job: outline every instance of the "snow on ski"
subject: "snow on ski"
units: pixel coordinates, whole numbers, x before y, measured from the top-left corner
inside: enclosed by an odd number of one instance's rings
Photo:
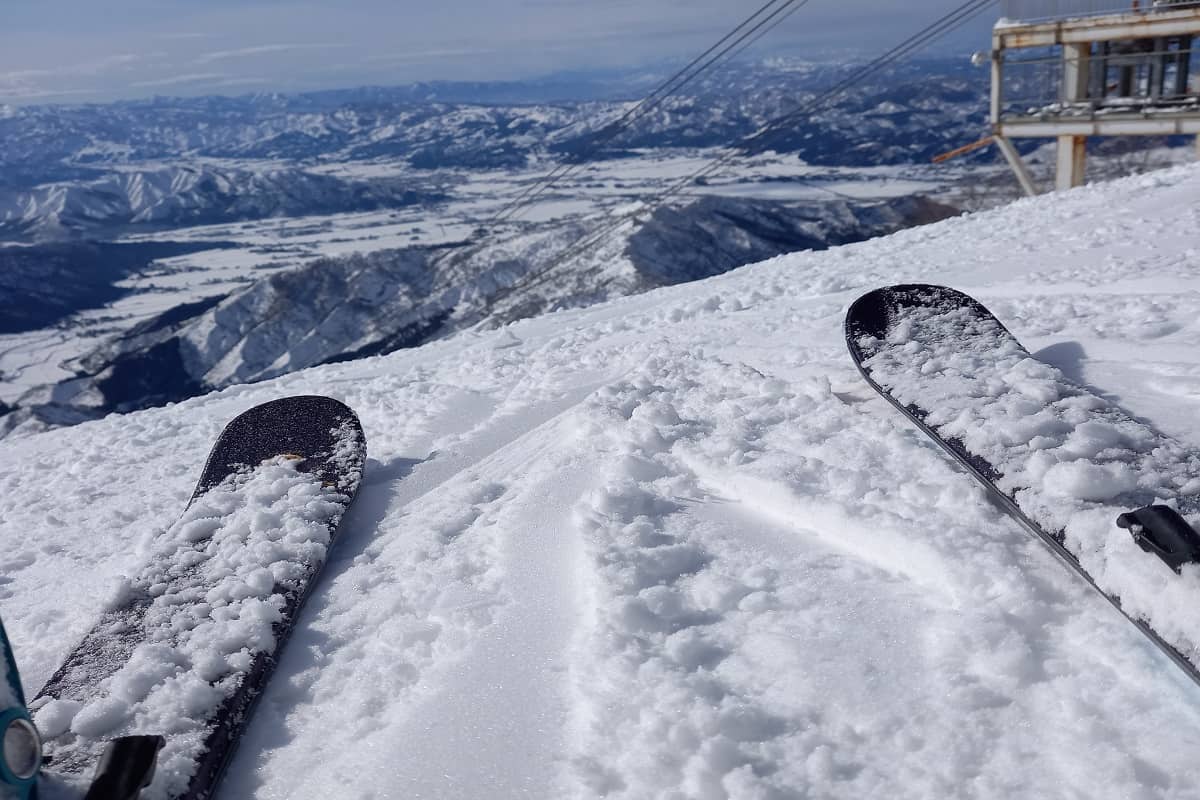
[[[127,579],[100,619],[31,703],[55,777],[44,783],[81,787],[90,777],[108,740],[140,734],[165,737],[153,782],[142,795],[149,800],[200,799],[211,795],[276,661],[277,654],[319,572],[341,520],[358,490],[365,458],[365,438],[352,410],[330,398],[303,396],[267,402],[242,414],[228,425],[214,447],[191,500],[180,519],[154,541],[144,567]]]
[[[1195,680],[1200,683],[1200,616],[1194,608],[1200,594],[1200,567],[1194,565],[1199,537],[1181,516],[1200,519],[1200,455],[1068,380],[1059,370],[1034,358],[984,306],[961,292],[939,286],[908,283],[879,289],[861,296],[846,313],[845,334],[852,357],[866,381],[967,468],[1007,510],[1041,537],[1066,563],[1075,568]]]

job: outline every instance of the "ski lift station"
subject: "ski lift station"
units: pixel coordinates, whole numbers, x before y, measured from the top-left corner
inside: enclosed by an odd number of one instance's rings
[[[1027,193],[1037,193],[1012,139],[1027,137],[1057,138],[1056,189],[1065,189],[1083,184],[1088,136],[1163,136],[1200,134],[1200,0],[1001,0],[1002,15],[992,34],[990,119],[994,138]]]

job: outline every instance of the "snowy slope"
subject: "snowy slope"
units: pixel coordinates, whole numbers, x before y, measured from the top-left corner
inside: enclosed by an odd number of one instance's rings
[[[920,280],[953,285],[982,299],[1030,349],[1189,445],[1200,446],[1200,167],[1181,167],[818,253],[797,253],[710,279],[375,358],[308,370],[158,409],[0,443],[0,606],[29,690],[36,690],[184,506],[209,445],[223,423],[252,404],[290,393],[326,392],[354,406],[365,425],[371,457],[361,495],[226,781],[225,797],[532,798],[1200,797],[1200,692],[1101,598],[984,499],[984,493],[860,381],[842,344],[842,313],[858,293],[885,283]]]

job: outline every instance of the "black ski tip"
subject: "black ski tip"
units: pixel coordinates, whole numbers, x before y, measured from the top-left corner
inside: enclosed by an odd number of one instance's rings
[[[862,363],[863,354],[856,340],[864,335],[884,339],[902,310],[914,308],[968,308],[982,316],[993,317],[988,309],[972,297],[952,288],[931,284],[899,284],[879,288],[862,295],[849,306],[844,323],[844,333],[847,345],[856,363]]]
[[[1173,508],[1163,505],[1153,505],[1122,514],[1115,521],[1119,527],[1129,530],[1134,540],[1143,551],[1157,556],[1176,572],[1180,574],[1183,564],[1200,562],[1200,534]]]
[[[342,476],[338,472],[361,470],[365,457],[365,437],[359,419],[352,409],[334,398],[314,395],[298,395],[270,401],[247,410],[228,423],[215,444],[193,494],[193,500],[243,466],[256,466],[265,460],[281,455],[296,455],[313,464],[323,481],[340,484]],[[332,464],[331,456],[345,447],[347,435],[352,439],[351,463]]]

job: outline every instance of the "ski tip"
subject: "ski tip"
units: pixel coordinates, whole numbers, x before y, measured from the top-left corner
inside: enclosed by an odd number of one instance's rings
[[[863,294],[850,305],[847,311],[844,325],[845,337],[853,352],[857,351],[853,342],[860,336],[885,337],[900,312],[905,309],[926,308],[969,307],[987,315],[992,316],[985,307],[973,298],[955,289],[933,284],[899,284],[879,288]]]
[[[366,459],[366,440],[359,418],[349,406],[333,398],[316,395],[296,395],[269,401],[255,406],[240,414],[227,424],[214,446],[193,496],[193,500],[241,466],[254,466],[277,456],[312,461],[314,465],[331,462],[328,468],[317,469],[324,479],[335,472],[360,474]]]
[[[241,413],[227,425],[226,429],[249,423],[257,423],[265,419],[290,419],[300,421],[327,418],[351,418],[357,421],[357,416],[351,408],[337,399],[320,395],[294,395],[271,400],[257,405]]]

